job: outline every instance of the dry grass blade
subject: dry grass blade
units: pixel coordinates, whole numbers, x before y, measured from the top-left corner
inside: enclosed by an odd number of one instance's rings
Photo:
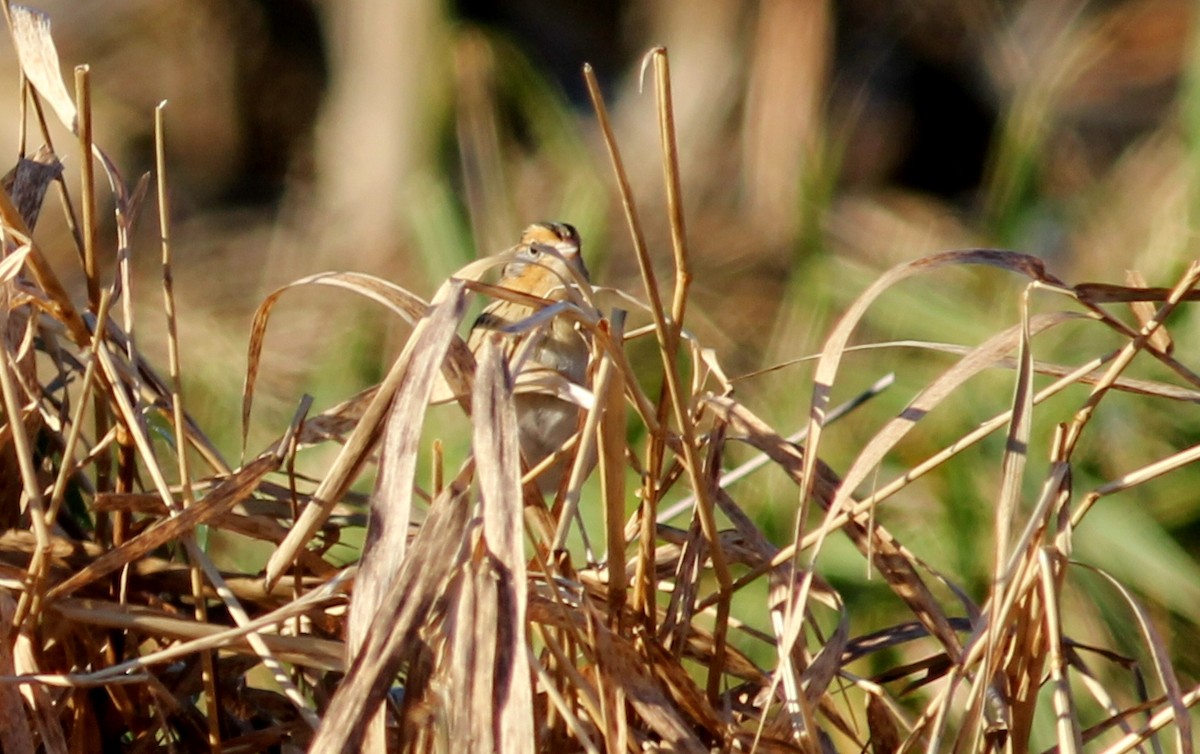
[[[858,550],[871,560],[901,599],[907,603],[917,617],[943,645],[951,657],[957,657],[961,651],[961,644],[943,610],[918,574],[906,550],[880,526],[872,526],[867,511],[862,511],[847,521],[850,536]],[[802,483],[802,475],[807,451],[802,451],[770,429],[768,425],[743,406],[728,398],[709,398],[708,402],[730,425],[731,431],[768,456],[786,472],[798,485]],[[837,476],[825,465],[817,464],[818,471],[813,490],[814,499],[828,512],[840,486]],[[777,565],[786,558],[795,558],[794,547],[788,546],[771,560],[771,565]]]
[[[1175,296],[1180,300],[1191,302],[1200,301],[1200,291],[1187,291],[1180,296],[1174,289],[1162,287],[1147,287],[1140,285],[1128,286],[1099,283],[1080,283],[1071,287],[1080,301],[1092,304],[1114,303],[1165,302]],[[1148,321],[1139,318],[1143,325]]]
[[[631,237],[640,274],[645,286],[656,333],[667,333],[662,300],[629,180],[612,128],[598,81],[591,66],[585,63],[583,71],[589,94],[613,169]],[[654,532],[658,494],[653,485],[662,462],[662,449],[666,438],[661,413],[643,407],[643,417],[654,417],[656,423],[652,427],[654,440],[647,452],[648,466],[655,473],[644,475],[640,568],[635,583],[634,605],[643,614],[648,623],[653,620],[653,578],[647,567],[656,561]]]
[[[167,189],[168,182],[164,117],[164,102],[155,109],[155,146],[156,169],[159,177],[157,194],[162,255],[162,275],[164,304],[168,333],[168,359],[171,378],[171,403],[176,447],[182,449],[178,454],[178,478],[182,480],[184,507],[191,507],[195,500],[187,451],[189,426],[184,408],[178,332],[177,312],[172,265],[171,215]],[[216,674],[216,659],[212,653],[203,653],[202,658],[202,671],[207,708],[209,745],[219,753],[221,745]],[[87,100],[81,110],[84,116],[81,121],[81,153],[91,154],[90,84],[86,84],[86,70],[77,69],[77,91],[82,99],[86,91]],[[207,604],[204,598],[202,576],[198,567],[193,564],[190,570],[192,591],[195,601],[195,618],[202,623],[208,622]],[[84,225],[92,226],[88,223],[89,212],[93,209],[91,161],[87,160],[84,175],[85,199]],[[85,236],[85,268],[88,260],[94,261],[94,238],[92,232]]]
[[[66,580],[56,585],[47,592],[46,599],[50,601],[70,594],[90,583],[129,564],[163,544],[191,535],[196,527],[230,510],[249,496],[265,476],[279,467],[281,459],[274,455],[266,455],[255,460],[217,485],[202,501],[160,521],[123,545],[107,552]]]
[[[732,587],[732,580],[720,540],[710,477],[705,471],[704,454],[698,445],[695,418],[689,412],[677,360],[691,274],[684,225],[668,56],[664,47],[650,52],[655,68],[661,144],[676,277],[670,322],[666,321],[664,312],[656,311],[654,317],[663,364],[666,391],[680,435],[684,466],[697,502],[696,510],[709,550],[708,556],[719,587],[715,633],[716,647],[713,664],[709,669],[707,689],[710,700],[715,700],[719,690]],[[647,292],[655,290],[652,268],[644,264],[642,271]]]
[[[625,489],[624,456],[627,421],[623,399],[625,392],[625,377],[611,359],[601,357],[595,387],[599,408],[603,412],[599,424],[599,469],[606,535],[606,554],[609,576],[608,604],[610,624],[615,624],[624,613],[628,588],[626,543],[624,526],[625,516]],[[622,320],[616,319],[612,333],[620,341]]]
[[[96,204],[94,164],[90,157],[82,161],[80,172],[82,217],[83,265],[88,293],[88,299],[93,309],[100,303],[100,288],[96,256]],[[91,105],[90,72],[86,64],[75,68],[76,102],[76,126],[80,147],[80,154],[90,156],[94,151]],[[128,265],[119,263],[122,289],[131,291]],[[124,237],[119,240],[120,249],[119,256],[127,259],[128,244]],[[122,215],[125,208],[121,206],[124,190],[122,185],[118,192],[118,216]],[[126,329],[132,335],[132,318],[126,308]],[[116,176],[115,168],[109,172],[110,180]],[[118,231],[120,236],[125,236],[125,228]],[[120,185],[119,178],[113,182]],[[123,301],[129,302],[128,295]]]
[[[1148,301],[1130,301],[1130,308],[1141,325],[1145,327],[1155,318],[1155,307]],[[1169,355],[1174,352],[1174,342],[1166,328],[1162,327],[1153,332],[1150,337],[1152,346],[1157,349]],[[1130,270],[1126,272],[1126,280],[1131,288],[1147,289],[1147,282],[1140,272]]]
[[[413,378],[408,369],[409,360],[413,357],[409,344],[398,358],[370,402],[334,464],[314,494],[312,502],[303,510],[295,525],[268,562],[266,573],[267,584],[274,584],[296,558],[299,550],[305,546],[341,497],[366,460],[367,454],[374,445],[385,416],[400,385],[404,380]],[[456,310],[460,317],[464,291],[462,281],[451,281],[440,292],[442,298],[433,305]],[[439,350],[443,357],[448,345]]]
[[[512,635],[512,630],[496,633],[501,626],[500,608],[506,602],[500,592],[509,592],[513,585],[494,570],[485,555],[471,559],[449,589],[455,598],[446,618],[451,630],[445,684],[447,694],[458,702],[447,709],[447,740],[468,742],[479,751],[516,751],[514,738],[509,737],[521,729],[532,735],[532,712],[527,695],[509,705],[504,693],[519,670],[519,657],[501,653],[511,644],[503,634]],[[504,624],[504,628],[512,629],[511,624]]]
[[[69,131],[75,132],[77,123],[77,113],[74,100],[66,89],[55,44],[51,35],[49,16],[26,6],[13,4],[8,6],[14,41],[23,73],[43,97],[47,99],[59,119]]]
[[[880,394],[894,383],[895,375],[890,374],[883,377],[865,391],[854,398],[839,405],[830,415],[830,422],[848,414],[872,398]],[[760,454],[752,459],[731,470],[724,472],[717,483],[718,488],[723,490],[769,464],[772,460],[764,454]],[[695,497],[690,495],[658,513],[658,523],[665,523],[694,507]],[[806,427],[786,437],[787,442],[802,443],[808,431]]]
[[[1001,666],[1004,645],[1013,626],[1009,615],[997,606],[1014,604],[1008,597],[1013,585],[1007,581],[1011,534],[1017,514],[1027,465],[1033,406],[1031,340],[1029,313],[1029,286],[1022,301],[1022,318],[1019,333],[1018,365],[1016,383],[1002,463],[1000,486],[994,516],[995,538],[990,602],[991,606],[984,636],[987,645],[980,678],[993,679],[1000,672],[1007,676],[1011,699],[995,705],[999,711],[988,705],[988,693],[993,690],[992,681],[976,682],[972,689],[972,715],[978,708],[985,719],[985,735],[996,735],[1001,730],[1019,740],[1025,739],[1033,719],[1044,656],[1040,649],[1028,652],[1008,667]],[[1015,629],[1019,637],[1011,640],[1032,647],[1040,646],[1044,630],[1038,614],[1040,607],[1029,607],[1015,618]]]
[[[1024,331],[1019,325],[998,333],[968,352],[948,370],[925,386],[900,414],[872,436],[846,471],[832,507],[839,512],[846,500],[870,475],[891,450],[923,419],[955,390],[963,386],[970,378],[995,365],[1003,356],[1019,346]],[[1030,335],[1036,334],[1073,318],[1069,314],[1038,315],[1029,323]],[[830,526],[836,517],[826,519],[825,525]],[[1011,414],[1006,414],[1006,419],[1011,420]]]
[[[1093,301],[1080,293],[1080,289],[1086,286],[1077,286],[1071,290],[1078,301],[1091,310],[1094,315],[1123,337],[1130,340],[1139,340],[1139,332],[1145,331],[1149,339],[1139,345],[1137,350],[1143,351],[1159,361],[1194,387],[1200,387],[1200,374],[1191,369],[1168,353],[1161,350],[1154,344],[1159,340],[1154,337],[1154,332],[1161,324],[1161,320],[1152,319],[1139,330],[1110,315]],[[1195,300],[1200,293],[1187,287],[1177,287],[1164,291],[1164,295],[1160,298],[1156,295],[1152,300],[1161,300],[1166,302],[1166,311],[1171,311],[1178,302]],[[1142,291],[1138,290],[1130,294],[1135,298],[1125,300],[1141,300]]]
[[[599,754],[600,750],[593,741],[582,721],[559,691],[554,679],[530,653],[530,664],[536,672],[538,681],[555,712],[560,716],[578,743],[587,754]],[[628,739],[625,728],[619,728],[615,734],[608,736],[606,740],[614,742],[616,751],[625,751],[628,747]],[[624,703],[622,699],[617,701]]]
[[[1122,754],[1135,749],[1142,750],[1142,745],[1157,732],[1173,722],[1177,723],[1176,712],[1173,705],[1155,713],[1141,729],[1128,733],[1110,746],[1101,750],[1101,754]],[[1180,700],[1185,707],[1190,709],[1200,703],[1200,688],[1194,688],[1185,695]]]
[[[1083,429],[1090,420],[1097,406],[1139,351],[1150,348],[1153,335],[1184,297],[1200,283],[1200,262],[1193,262],[1181,278],[1163,305],[1152,319],[1144,325],[1134,338],[1122,348],[1109,366],[1104,378],[1094,387],[1086,403],[1077,413],[1068,435],[1068,443],[1073,446]],[[1153,351],[1156,355],[1161,352]]]
[[[826,341],[818,364],[814,387],[808,442],[811,452],[805,461],[804,484],[805,493],[812,488],[821,433],[826,420],[832,387],[851,335],[870,306],[886,291],[903,280],[918,274],[954,265],[987,265],[1026,275],[1034,281],[1054,286],[1063,285],[1055,278],[1047,274],[1042,261],[1032,256],[997,250],[978,249],[944,252],[899,265],[890,270],[856,298]],[[835,512],[839,512],[843,501],[854,491],[852,487],[841,491],[834,506]]]
[[[45,421],[36,408],[34,383],[37,368],[33,352],[26,345],[33,331],[34,319],[14,303],[16,288],[13,282],[4,282],[0,288],[0,390],[3,394],[3,415],[6,421],[0,432],[0,472],[6,477],[0,484],[0,519],[5,527],[11,526],[20,520],[23,509],[28,515],[41,554],[49,549],[51,522],[46,518],[47,508],[44,491],[39,486],[36,441]],[[37,556],[30,561],[23,585],[25,589],[18,604],[15,624],[22,624],[43,590],[43,561]]]
[[[365,640],[328,707],[312,745],[311,751],[359,753],[367,721],[378,710],[396,673],[421,650],[417,632],[432,620],[433,607],[446,597],[445,587],[466,557],[463,535],[469,511],[466,497],[471,470],[467,469],[435,500],[423,525],[414,539],[399,570],[390,580],[390,585],[364,633]],[[418,694],[410,687],[405,697]]]
[[[0,282],[7,283],[13,280],[21,270],[25,263],[31,249],[30,245],[23,245],[13,251],[0,262]]]
[[[1046,273],[1042,261],[1031,256],[986,249],[944,252],[894,267],[857,298],[827,339],[816,369],[806,451],[800,460],[802,467],[798,480],[800,488],[800,509],[794,529],[796,543],[802,540],[808,517],[808,502],[814,491],[816,501],[824,498],[816,488],[825,471],[819,469],[818,447],[827,418],[833,385],[851,334],[874,301],[893,285],[916,274],[950,265],[972,264],[993,266],[1027,275],[1034,281],[1061,288],[1059,281]],[[875,562],[896,592],[940,641],[952,658],[958,658],[962,648],[943,611],[916,572],[906,552],[888,535],[877,530],[864,515],[861,521],[851,520],[849,533],[861,551]],[[853,488],[842,486],[832,497],[824,499],[827,519],[839,515],[850,502]],[[789,596],[788,615],[803,615],[808,590],[802,589],[794,600]],[[810,562],[815,563],[825,535],[821,529],[810,555]],[[799,547],[793,555],[799,557]]]
[[[1018,366],[1010,421],[1002,463],[1001,489],[996,510],[996,538],[993,579],[993,587],[999,595],[1005,587],[1005,567],[1013,523],[1016,517],[1028,460],[1033,407],[1031,336],[1029,316],[1029,288],[1023,300],[1022,319],[1019,331]]]
[[[253,656],[255,652],[244,637],[251,631],[260,631],[289,619],[298,610],[310,609],[311,601],[255,620],[250,624],[232,629],[177,617],[161,611],[88,599],[61,599],[48,608],[62,618],[82,625],[126,629],[131,632],[183,642],[167,650],[144,656],[134,663],[118,666],[87,676],[70,678],[70,682],[102,684],[118,679],[136,669],[210,650],[231,651]],[[271,651],[282,661],[319,670],[339,672],[344,670],[342,643],[310,637],[281,636],[263,632],[261,637]]]
[[[1195,693],[1188,694],[1194,698],[1190,703],[1183,693],[1170,659],[1170,653],[1144,606],[1138,601],[1126,586],[1098,567],[1090,570],[1107,580],[1120,594],[1133,613],[1140,632],[1152,659],[1157,674],[1166,696],[1169,712],[1175,723],[1175,748],[1183,754],[1191,754],[1194,750],[1194,739],[1192,735],[1192,720],[1188,709],[1194,702]]]
[[[534,739],[533,694],[525,662],[527,597],[519,446],[517,440],[517,418],[512,401],[512,386],[500,344],[492,339],[485,341],[480,349],[473,401],[473,448],[483,515],[483,545],[469,563],[462,592],[453,642],[456,656],[466,661],[453,663],[461,691],[451,695],[471,700],[462,712],[472,720],[467,730],[476,732],[469,739],[482,748],[517,752]]]
[[[31,727],[36,731],[42,747],[47,751],[56,754],[66,754],[68,750],[67,740],[60,721],[53,713],[53,701],[49,690],[37,684],[26,688],[25,696],[29,699],[32,709],[32,726],[25,725],[27,730]],[[19,624],[14,619],[15,608],[7,591],[0,591],[0,618],[4,619],[3,624],[13,627],[5,641],[6,648],[13,660],[13,668],[18,675],[37,672],[38,666],[29,636],[17,630]]]
[[[283,636],[261,631],[270,628],[276,628],[290,619],[334,603],[343,603],[348,573],[343,573],[301,597],[242,626],[231,628],[185,620],[154,610],[104,601],[68,599],[58,600],[49,609],[63,619],[77,621],[94,629],[105,626],[132,630],[150,636],[160,635],[180,642],[117,665],[85,673],[45,674],[28,667],[23,674],[3,678],[4,683],[44,684],[75,688],[83,688],[149,680],[155,666],[187,658],[205,650],[221,649],[244,654],[259,653],[247,640],[252,633],[261,632],[260,637],[270,648],[279,650],[288,661],[307,668],[344,672],[341,643],[307,636]]]
[[[1011,412],[1005,411],[980,424],[978,428],[958,438],[953,444],[909,469],[903,476],[881,487],[861,502],[829,521],[826,527],[835,529],[849,519],[849,515],[859,513],[890,497],[914,481],[954,456],[971,447],[1009,422]],[[1082,381],[1099,366],[1110,361],[1116,354],[1110,353],[1068,373],[1051,385],[1036,393],[1033,403],[1037,405],[1071,385]],[[807,536],[803,544],[808,545]]]
[[[625,636],[615,635],[597,621],[594,615],[589,615],[588,627],[598,669],[605,684],[612,688],[620,688],[626,700],[640,717],[661,739],[664,747],[672,751],[698,753],[708,751],[667,695],[654,679],[646,674],[647,666],[646,661]]]
[[[899,749],[901,739],[891,711],[886,703],[877,694],[872,694],[867,697],[867,721],[871,736],[871,750],[877,754],[893,754]]]
[[[30,248],[28,254],[28,268],[45,299],[45,303],[54,319],[66,326],[73,342],[84,349],[91,343],[91,333],[67,291],[31,236],[31,232],[7,191],[0,191],[0,219],[8,235],[26,239]]]
[[[721,547],[709,482],[704,476],[702,455],[697,447],[694,417],[689,413],[676,357],[678,350],[687,287],[690,280],[682,215],[667,54],[663,47],[649,51],[644,61],[655,62],[660,132],[669,205],[673,208],[671,222],[677,280],[675,305],[669,320],[637,216],[635,203],[598,86],[590,67],[585,66],[584,73],[615,172],[633,239],[639,267],[654,321],[665,383],[656,414],[658,424],[663,424],[669,405],[678,427],[683,465],[697,499],[697,511],[709,547],[713,570],[724,597],[719,601],[717,622],[718,662],[724,645],[725,620],[728,616],[728,596],[732,583]],[[644,493],[646,529],[643,548],[647,559],[652,560],[653,538],[649,532],[656,517],[657,492],[649,487]],[[645,477],[647,485],[661,469],[666,436],[660,428],[648,453],[650,474]],[[707,688],[710,698],[715,698],[720,675],[715,664],[710,670]],[[648,611],[645,575],[638,582],[637,604]]]
[[[679,159],[672,99],[669,59],[665,48],[657,48],[650,53],[655,69],[656,94],[658,103],[661,150],[663,159],[663,168],[676,277],[671,310],[673,332],[669,342],[677,348],[679,335],[682,330],[689,288],[692,276],[687,249],[682,191],[679,170]]]
[[[26,718],[23,701],[16,685],[12,684],[0,683],[0,747],[3,751],[18,754],[32,754],[36,751],[31,733],[31,726]],[[17,629],[15,618],[17,605],[7,591],[0,589],[0,625],[8,627],[0,638],[0,676],[17,676],[15,660],[12,649]]]
[[[348,656],[353,659],[366,636],[365,629],[375,621],[377,610],[390,585],[392,577],[405,558],[417,461],[417,449],[426,409],[449,344],[462,317],[465,305],[464,289],[459,282],[444,285],[435,298],[427,315],[418,324],[400,356],[393,371],[399,373],[384,433],[378,479],[371,503],[370,519],[349,619]]]
[[[1080,519],[1082,514],[1100,497],[1113,494],[1140,485],[1189,465],[1200,459],[1200,445],[1195,445],[1165,458],[1160,459],[1139,469],[1127,472],[1119,477],[1100,486],[1086,498],[1075,518]]]
[[[1047,548],[1039,553],[1038,563],[1044,602],[1050,607],[1046,612],[1046,632],[1049,649],[1048,661],[1052,680],[1059,746],[1059,750],[1065,754],[1074,754],[1082,750],[1083,744],[1074,702],[1067,672],[1067,664],[1063,650],[1063,633],[1057,607],[1060,603],[1058,596],[1061,586],[1063,559],[1054,551]]]

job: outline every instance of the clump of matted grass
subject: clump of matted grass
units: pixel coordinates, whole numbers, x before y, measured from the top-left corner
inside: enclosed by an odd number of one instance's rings
[[[131,317],[109,317],[129,289],[125,253],[107,284],[91,253],[96,222],[85,208],[79,238],[89,289],[88,305],[76,307],[28,234],[44,191],[56,174],[22,161],[9,193],[0,196],[4,238],[3,486],[0,502],[0,744],[5,752],[132,750],[493,751],[1025,751],[1039,717],[1050,720],[1059,750],[1127,751],[1159,737],[1192,751],[1189,711],[1199,691],[1185,689],[1145,607],[1116,582],[1129,607],[1125,644],[1143,648],[1139,657],[1077,641],[1063,599],[1084,567],[1069,560],[1079,524],[1099,498],[1148,481],[1193,461],[1194,447],[1085,492],[1073,488],[1072,456],[1102,400],[1117,390],[1148,400],[1199,401],[1200,378],[1173,357],[1162,322],[1193,293],[1200,267],[1192,267],[1172,289],[1064,284],[1028,255],[986,250],[947,252],[899,266],[860,296],[831,334],[819,358],[804,450],[737,399],[714,356],[684,330],[689,278],[665,51],[653,52],[676,277],[669,302],[660,289],[595,81],[587,77],[613,162],[645,286],[643,303],[609,290],[581,291],[556,313],[576,320],[594,344],[580,433],[562,452],[567,459],[596,457],[599,489],[582,487],[583,462],[551,502],[521,472],[511,394],[524,387],[489,342],[472,356],[458,335],[471,291],[499,293],[476,281],[490,261],[469,267],[441,287],[430,302],[368,275],[329,272],[288,286],[331,285],[357,290],[414,324],[407,344],[380,386],[316,417],[301,400],[295,422],[267,451],[233,469],[187,418],[175,362],[166,381],[138,358]],[[818,459],[833,392],[854,328],[879,295],[906,278],[950,265],[986,265],[1029,279],[1029,296],[1062,301],[1066,310],[1035,314],[968,350],[862,448],[841,479]],[[995,501],[994,570],[986,593],[969,594],[950,573],[936,573],[884,528],[885,501],[959,452],[997,432],[1006,434]],[[973,376],[1001,365],[1016,375],[1011,408],[892,480],[872,479],[889,450]],[[733,442],[750,446],[795,483],[796,522],[787,543],[773,543],[744,512],[723,460]],[[865,627],[821,574],[821,551],[834,536],[847,538],[912,616],[898,625]],[[26,10],[13,10],[31,102],[41,113],[40,93],[90,152],[86,71],[78,74],[78,106],[65,94],[44,20]],[[428,404],[445,380],[470,417],[473,453],[462,468],[421,483],[416,465]],[[1117,335],[1123,344],[1075,367],[1040,363],[1030,348],[1037,335],[1073,321]],[[324,557],[355,500],[348,490],[370,464],[378,465],[362,562],[340,571]],[[264,573],[218,571],[202,543],[215,530],[260,539],[276,548]],[[1089,391],[1049,440],[1033,433],[1038,405],[1076,384]],[[339,443],[337,456],[316,481],[289,472],[300,448]],[[141,199],[103,160],[114,185],[121,250]],[[256,316],[242,422],[247,425],[260,344],[276,294]],[[159,193],[167,319],[173,310],[160,126]],[[1123,371],[1139,355],[1158,360],[1178,384],[1125,379]],[[659,370],[631,367],[623,345],[633,337],[655,338]],[[585,538],[603,557],[584,557],[566,541],[583,527],[580,508],[604,511]],[[1159,301],[1127,325],[1104,304]],[[686,529],[666,524],[665,509],[690,512]],[[1049,462],[1044,480],[1027,479],[1030,459]],[[1123,685],[1097,665],[1132,669]],[[652,324],[628,329],[621,309]],[[82,207],[96,204],[86,174]]]

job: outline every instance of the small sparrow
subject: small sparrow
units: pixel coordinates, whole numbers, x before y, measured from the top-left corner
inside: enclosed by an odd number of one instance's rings
[[[584,383],[589,357],[589,346],[582,333],[567,316],[556,315],[546,322],[520,332],[504,332],[507,328],[534,315],[540,307],[499,299],[488,305],[474,322],[468,341],[471,351],[476,352],[489,332],[500,332],[511,341],[505,348],[515,377],[549,370],[577,385]],[[536,223],[526,228],[514,250],[516,259],[504,266],[498,286],[537,297],[552,303],[569,300],[568,289],[578,278],[586,283],[590,279],[581,254],[581,240],[575,228],[567,223]],[[522,390],[519,385],[514,398],[522,454],[530,469],[561,448],[578,429],[580,410],[577,405],[545,392]],[[568,464],[558,463],[539,476],[538,485],[544,494],[557,491]],[[536,339],[526,345],[526,338]]]

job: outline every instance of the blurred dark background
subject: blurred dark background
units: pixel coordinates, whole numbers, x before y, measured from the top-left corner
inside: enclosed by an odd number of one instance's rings
[[[1008,91],[1023,66],[1054,65],[1032,56],[1057,33],[1097,35],[1066,90],[1070,119],[1088,156],[1103,163],[1160,123],[1170,109],[1182,77],[1193,8],[1182,0],[1133,0],[1086,3],[942,2],[934,0],[900,4],[859,0],[831,3],[790,0],[712,6],[673,14],[657,3],[518,2],[492,3],[463,0],[455,3],[404,3],[428,6],[428,24],[448,26],[448,34],[475,27],[515,47],[539,76],[545,76],[584,118],[590,109],[580,72],[582,62],[591,63],[605,86],[614,86],[635,75],[643,52],[672,34],[688,35],[689,23],[706,33],[723,32],[745,72],[767,31],[754,25],[789,20],[796,26],[769,30],[784,39],[818,39],[820,66],[823,112],[848,111],[857,129],[841,147],[851,158],[842,179],[862,185],[893,185],[969,206],[979,190]],[[207,67],[227,114],[237,160],[197,162],[192,188],[206,204],[278,204],[295,176],[311,177],[312,135],[331,81],[331,40],[341,17],[379,12],[368,4],[322,4],[301,0],[243,0],[239,2],[197,2],[185,10],[154,2],[92,2],[48,7],[65,50],[93,62],[103,89],[130,107],[155,98],[154,84],[169,77],[178,91],[196,82],[193,66]],[[157,77],[138,69],[125,34],[155,26],[159,39],[140,41],[156,59]],[[175,145],[179,151],[203,151],[203,141]],[[436,71],[440,61],[412,59],[407,62]],[[1057,21],[1061,29],[1025,29]],[[203,54],[226,57],[212,67]],[[1006,52],[1026,60],[998,60]],[[368,71],[346,75],[373,79]],[[869,154],[862,165],[852,155]],[[380,16],[381,25],[399,15]]]
[[[503,165],[511,141],[528,164],[546,160],[586,162],[589,173],[608,181],[580,71],[583,62],[593,65],[622,127],[645,123],[653,105],[636,91],[641,57],[651,45],[667,44],[676,74],[676,96],[689,196],[724,233],[761,240],[761,251],[736,253],[785,264],[795,249],[828,250],[829,222],[813,223],[811,205],[850,196],[901,203],[925,218],[942,216],[1008,245],[1031,239],[1067,246],[1027,197],[1063,197],[1096,181],[1130,149],[1171,122],[1187,72],[1194,6],[1185,0],[1003,2],[930,0],[900,4],[873,0],[722,2],[682,8],[668,2],[484,2],[316,3],[305,0],[210,0],[185,4],[97,0],[46,3],[65,62],[86,61],[93,66],[100,134],[132,174],[150,166],[150,107],[169,98],[172,189],[183,217],[250,210],[269,223],[302,215],[322,226],[337,224],[342,247],[335,255],[387,273],[421,241],[400,205],[430,177],[445,184],[480,250],[489,251],[515,227],[558,208],[512,201],[505,207],[471,205],[472,181],[513,181],[513,167],[491,177],[463,172],[484,141],[499,150],[493,166]],[[647,135],[634,135],[626,158],[648,185],[656,166]],[[547,154],[545,128],[573,129],[583,152]],[[582,167],[559,164],[542,167],[549,182],[580,175]],[[588,209],[608,229],[617,219],[610,204]],[[1018,157],[1019,175],[991,168],[1001,156]]]

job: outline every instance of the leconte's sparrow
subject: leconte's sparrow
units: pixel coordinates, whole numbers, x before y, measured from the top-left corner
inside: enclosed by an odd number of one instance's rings
[[[542,307],[498,298],[487,306],[473,324],[468,342],[470,349],[475,352],[489,333],[500,333],[505,340],[504,349],[518,382],[514,400],[518,419],[520,448],[527,465],[532,468],[560,449],[578,428],[580,412],[578,405],[529,384],[536,381],[538,374],[555,373],[574,385],[584,384],[589,356],[589,346],[582,332],[570,317],[557,313],[544,323],[529,319]],[[515,259],[504,266],[498,286],[531,295],[552,303],[569,300],[569,287],[590,280],[582,257],[580,237],[574,227],[565,223],[536,223],[526,228],[514,250]],[[538,476],[538,486],[544,493],[556,491],[568,465],[560,461]],[[532,325],[527,329],[518,324],[527,321]]]

